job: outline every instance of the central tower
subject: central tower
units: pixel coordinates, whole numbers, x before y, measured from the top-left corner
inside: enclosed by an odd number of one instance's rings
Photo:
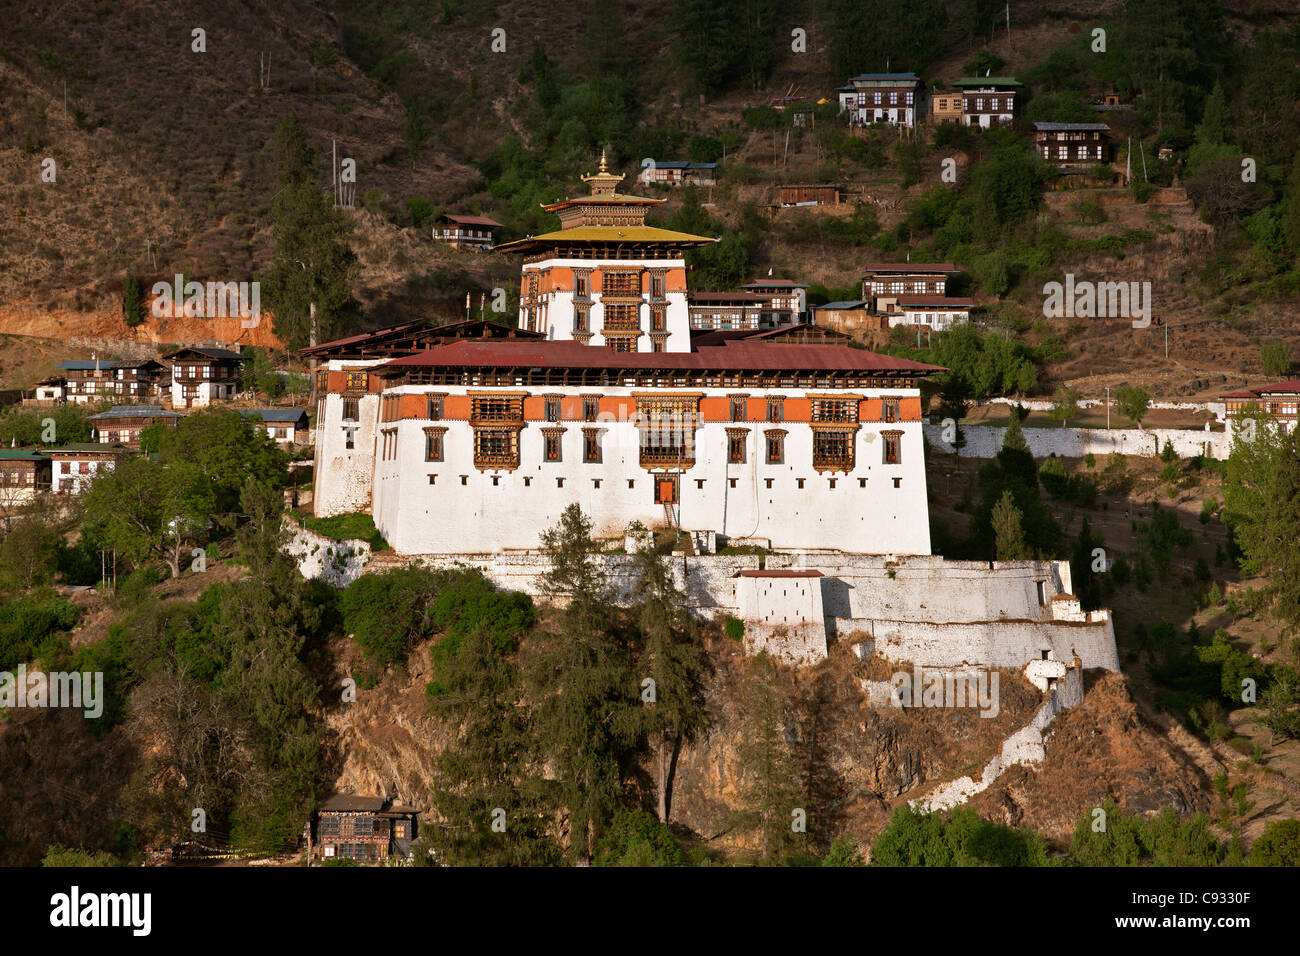
[[[542,206],[559,217],[562,229],[499,246],[496,250],[525,254],[521,278],[519,328],[542,333],[551,340],[571,340],[624,352],[690,352],[685,250],[717,240],[645,225],[646,212],[665,200],[618,193],[617,188],[625,176],[609,172],[603,151],[598,173],[581,177],[591,190],[588,195]]]

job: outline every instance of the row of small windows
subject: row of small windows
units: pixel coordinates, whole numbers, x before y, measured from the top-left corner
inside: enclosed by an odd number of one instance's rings
[[[797,489],[804,490],[807,479],[802,476],[795,479]],[[767,490],[772,490],[776,479],[769,477],[763,479]],[[438,473],[428,474],[428,485],[437,485]],[[901,488],[901,476],[891,476],[893,488]],[[828,477],[828,488],[835,489],[839,480],[835,477]],[[594,489],[601,489],[603,478],[591,478]],[[733,477],[727,478],[729,488],[738,488],[738,479]],[[556,488],[563,488],[566,478],[560,475],[556,480]],[[706,479],[693,479],[696,483],[697,490],[703,490]],[[468,486],[469,475],[461,474],[459,483],[463,486]],[[522,480],[525,487],[531,487],[532,476],[524,475]],[[866,488],[868,479],[864,477],[858,477],[859,488]],[[491,475],[493,486],[499,486],[501,475]],[[627,479],[627,486],[630,491],[635,488],[635,479]]]
[[[497,461],[509,467],[517,467],[519,459],[519,434],[517,429],[474,428],[475,463]],[[814,432],[813,460],[816,467],[852,467],[854,458],[854,433],[850,430],[827,430]],[[671,463],[674,458],[690,464],[694,458],[693,443],[679,442],[670,448],[650,444],[656,439],[648,432],[642,442],[643,457],[651,457]],[[781,428],[764,431],[765,464],[785,464],[784,445],[787,432]],[[728,463],[746,464],[749,431],[742,429],[727,429]],[[425,462],[445,461],[445,427],[425,428]],[[543,461],[549,463],[563,462],[563,429],[543,429]],[[583,428],[582,459],[584,463],[602,463],[601,428]],[[883,432],[882,464],[901,464],[901,432]],[[391,460],[396,458],[396,429],[383,430],[382,459]]]
[[[471,414],[472,421],[488,420],[522,421],[522,405],[519,399],[474,398],[474,409]],[[817,399],[812,402],[811,422],[857,422],[855,400]],[[749,421],[747,397],[734,397],[729,400],[729,420],[733,422]],[[766,421],[784,422],[784,398],[768,398],[766,402]],[[599,414],[599,398],[595,396],[582,396],[583,421],[596,422]],[[548,396],[545,400],[544,416],[546,421],[557,422],[562,419],[561,398]],[[897,422],[899,418],[899,399],[883,399],[883,420],[887,423]],[[427,418],[434,421],[443,419],[443,396],[432,396],[428,398]],[[343,421],[357,421],[356,401],[345,401]],[[385,405],[382,420],[391,421],[398,417],[395,404],[391,406]],[[391,399],[400,402],[400,396],[385,396],[386,403]]]

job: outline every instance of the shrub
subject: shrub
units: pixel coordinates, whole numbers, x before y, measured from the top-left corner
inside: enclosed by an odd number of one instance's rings
[[[740,641],[743,637],[745,628],[743,621],[733,616],[728,615],[724,622],[724,634],[730,639]]]

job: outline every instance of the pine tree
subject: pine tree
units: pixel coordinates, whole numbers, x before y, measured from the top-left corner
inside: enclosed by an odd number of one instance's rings
[[[1020,416],[1016,408],[1011,408],[1009,419],[1003,438],[1002,448],[1025,452],[1029,451],[1027,442],[1024,437],[1020,422]]]
[[[759,832],[763,861],[771,862],[794,846],[797,838],[792,826],[794,810],[808,810],[799,786],[798,774],[793,755],[784,735],[783,700],[777,666],[767,653],[761,653],[750,660],[746,673],[741,708],[745,730],[743,739],[737,748],[739,767],[742,777],[738,823]]]
[[[707,716],[703,703],[703,659],[697,627],[684,606],[682,594],[676,589],[664,559],[652,549],[647,548],[637,553],[635,592],[641,600],[634,613],[639,628],[638,672],[653,681],[654,700],[645,702],[643,725],[655,755],[655,778],[658,818],[664,824],[668,820],[670,800],[669,787],[670,765],[679,746],[693,739],[706,723]]]
[[[272,209],[275,250],[273,265],[259,277],[273,320],[274,333],[290,347],[300,347],[334,337],[355,306],[348,283],[358,270],[356,256],[347,244],[352,226],[315,179],[315,157],[307,143],[305,133],[294,116],[283,122],[273,145],[278,187]]]
[[[1001,561],[1024,560],[1031,557],[1023,532],[1021,511],[1017,508],[1011,491],[1007,489],[993,509],[991,521],[995,539],[995,558]]]
[[[537,646],[526,664],[527,681],[545,761],[555,774],[563,804],[570,815],[570,850],[590,861],[598,835],[619,808],[623,782],[621,764],[634,751],[642,723],[639,687],[628,637],[610,611],[613,596],[605,573],[596,559],[598,548],[591,536],[592,525],[576,503],[566,508],[557,526],[542,535],[542,549],[552,563],[541,583],[542,593],[567,599],[556,632],[544,631],[534,635]]]

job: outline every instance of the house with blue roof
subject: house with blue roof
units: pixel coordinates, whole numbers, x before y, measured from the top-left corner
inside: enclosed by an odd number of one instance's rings
[[[309,443],[309,423],[306,411],[301,409],[286,409],[261,408],[240,410],[240,415],[249,422],[264,427],[269,437],[280,445],[287,446]]]

